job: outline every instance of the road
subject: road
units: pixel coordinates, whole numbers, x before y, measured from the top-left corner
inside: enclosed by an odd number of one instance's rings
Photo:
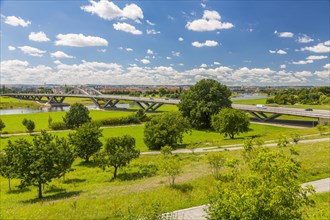
[[[171,219],[182,220],[206,220],[205,214],[206,215],[205,209],[207,209],[208,205],[201,205],[203,206],[198,206],[180,210],[175,211],[171,213]],[[302,187],[305,187],[308,183],[308,185],[312,185],[316,189],[316,193],[330,192],[330,178],[325,178],[327,179],[323,179],[306,183],[302,184]]]

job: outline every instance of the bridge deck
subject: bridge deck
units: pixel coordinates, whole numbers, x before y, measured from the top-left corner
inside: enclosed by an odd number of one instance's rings
[[[99,100],[119,100],[139,102],[145,103],[158,104],[166,104],[175,105],[179,104],[180,100],[178,99],[170,99],[154,98],[138,97],[119,95],[103,95],[95,94],[97,95],[74,94],[44,94],[22,93],[12,93],[8,94],[2,94],[2,96],[7,96],[17,98],[20,96],[31,96],[40,98],[45,97],[68,97],[89,98],[93,98]],[[233,108],[251,112],[253,112],[279,114],[299,116],[306,117],[327,119],[330,120],[330,111],[326,110],[319,110],[307,111],[304,109],[291,108],[277,107],[269,107],[267,106],[263,107],[259,107],[251,105],[232,104]]]

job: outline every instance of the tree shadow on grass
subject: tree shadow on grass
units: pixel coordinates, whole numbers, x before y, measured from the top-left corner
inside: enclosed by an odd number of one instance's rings
[[[42,198],[36,198],[23,201],[22,203],[28,204],[33,203],[40,203],[52,201],[64,199],[72,197],[79,195],[82,191],[73,191],[69,192],[61,192],[53,195],[45,196]]]
[[[10,194],[18,194],[30,191],[32,190],[26,187],[24,188],[20,188],[22,189],[18,188],[13,190],[8,191],[7,193]]]
[[[183,193],[191,192],[193,190],[193,186],[190,184],[185,183],[181,184],[175,184],[170,187],[171,188],[179,191]]]
[[[72,178],[74,179],[67,179],[63,181],[63,183],[68,184],[81,183],[86,181],[86,179]]]
[[[87,161],[83,161],[81,162],[76,166],[81,166],[85,167],[92,168],[98,167],[98,165],[95,161],[91,161],[85,162]]]

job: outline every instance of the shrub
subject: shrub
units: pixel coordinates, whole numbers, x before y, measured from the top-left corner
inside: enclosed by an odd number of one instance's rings
[[[53,122],[50,124],[50,128],[53,130],[63,130],[67,129],[66,124],[63,122]]]

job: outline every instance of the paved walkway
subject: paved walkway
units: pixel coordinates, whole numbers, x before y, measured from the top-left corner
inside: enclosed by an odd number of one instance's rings
[[[233,145],[216,146],[207,147],[203,148],[197,148],[193,151],[196,153],[214,152],[217,151],[225,151],[229,150],[230,151],[241,150],[243,145],[244,144],[231,144]],[[326,138],[320,138],[316,139],[304,140],[299,141],[299,143],[313,143],[326,142],[326,141],[330,142],[330,138],[328,137]],[[193,152],[189,149],[180,149],[172,151],[172,153],[191,153]],[[160,151],[153,151],[151,152],[141,152],[141,154],[152,155],[156,154],[160,154]],[[271,147],[277,146],[277,143],[270,143],[269,142],[275,142],[273,141],[265,141],[269,143],[270,144],[265,144],[262,146],[266,146]],[[294,144],[292,141],[290,144]]]
[[[172,212],[171,219],[180,220],[206,220],[206,214],[205,210],[209,206],[205,205],[201,205],[203,206],[198,206],[185,209],[179,210]],[[315,187],[317,193],[329,192],[330,190],[330,178],[325,178],[327,179],[323,179],[306,183],[302,184],[303,187],[309,184]]]

